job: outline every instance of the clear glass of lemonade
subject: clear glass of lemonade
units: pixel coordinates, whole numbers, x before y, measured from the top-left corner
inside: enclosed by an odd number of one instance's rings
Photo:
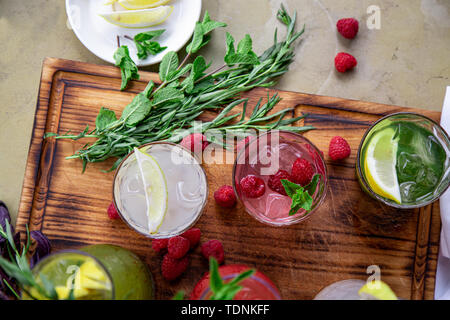
[[[154,298],[154,285],[153,278],[148,268],[137,255],[126,249],[114,245],[100,244],[87,246],[76,250],[65,250],[50,255],[41,260],[32,270],[37,282],[42,286],[44,278],[52,284],[59,300],[73,299],[80,300],[148,300]],[[46,299],[35,288],[30,288],[29,292],[35,299]],[[30,298],[25,295],[25,299]]]
[[[312,215],[324,200],[327,188],[327,168],[321,152],[306,138],[296,133],[274,130],[260,135],[248,143],[238,154],[233,168],[233,186],[237,195],[244,205],[247,212],[261,222],[274,226],[282,226],[297,223],[304,220]],[[269,187],[269,179],[280,170],[290,173],[294,162],[300,158],[306,160],[312,167],[313,173],[319,175],[319,181],[311,195],[313,199],[311,210],[300,209],[293,215],[289,214],[292,202],[291,198],[274,190]],[[243,178],[251,175],[256,176],[264,181],[265,191],[262,196],[254,198],[246,196],[240,185]]]
[[[119,166],[114,177],[113,194],[114,203],[120,216],[131,228],[144,235],[151,238],[169,238],[182,233],[196,223],[204,209],[208,194],[208,188],[206,175],[198,159],[190,151],[179,145],[166,142],[154,142],[142,146],[138,148],[153,159],[159,169],[159,174],[149,175],[148,181],[144,181],[143,175],[138,165],[135,152],[130,153]],[[164,217],[157,231],[151,231],[149,225],[149,207],[164,206]],[[165,204],[158,203],[158,198],[154,197],[154,203],[146,198],[145,190],[151,189],[150,193],[163,197],[167,194]],[[158,184],[152,187],[152,183],[157,181],[162,175],[166,191],[161,191],[162,187]]]
[[[362,140],[358,151],[356,169],[358,178],[363,190],[376,199],[387,205],[399,208],[415,208],[427,205],[438,199],[443,194],[450,184],[450,140],[448,135],[436,122],[422,115],[411,113],[397,113],[385,117],[374,123],[368,130]]]

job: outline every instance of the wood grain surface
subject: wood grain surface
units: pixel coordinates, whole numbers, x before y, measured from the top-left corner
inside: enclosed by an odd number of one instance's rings
[[[317,129],[304,134],[325,153],[330,181],[325,202],[311,218],[299,224],[281,228],[271,227],[258,222],[246,213],[241,204],[232,209],[221,209],[215,205],[212,194],[222,184],[231,184],[232,165],[205,164],[210,192],[206,209],[196,226],[203,230],[202,241],[219,238],[224,244],[227,264],[238,263],[256,267],[274,281],[284,299],[311,299],[324,287],[336,281],[350,278],[367,279],[366,268],[372,264],[380,267],[382,280],[386,281],[401,298],[408,299],[433,299],[437,258],[439,246],[440,220],[438,202],[422,209],[401,211],[383,206],[362,192],[355,176],[355,161],[358,145],[366,129],[380,117],[394,112],[411,111],[439,120],[440,113],[430,111],[306,94],[280,91],[279,95],[283,98],[274,111],[287,107],[295,107],[295,114],[308,113],[308,117],[299,124],[314,125]],[[133,251],[146,261],[155,278],[157,299],[168,299],[181,288],[188,292],[209,268],[198,247],[190,256],[190,267],[182,279],[169,283],[161,277],[160,268],[161,258],[152,251],[150,240],[130,229],[120,220],[108,220],[106,209],[112,199],[112,173],[102,173],[101,169],[108,169],[115,160],[89,165],[87,171],[81,175],[82,161],[65,159],[88,141],[43,139],[44,132],[81,132],[87,124],[94,129],[96,115],[103,105],[119,114],[137,92],[143,91],[148,80],[159,81],[156,74],[141,72],[141,80],[132,82],[127,92],[120,92],[120,72],[117,68],[51,58],[44,61],[33,131],[25,175],[17,225],[23,233],[27,223],[32,230],[42,230],[51,240],[54,251],[78,248],[87,244],[108,243],[119,245]],[[333,135],[340,135],[349,141],[352,151],[350,158],[342,162],[332,162],[327,155],[329,141]],[[252,106],[260,98],[277,92],[269,89],[255,89],[245,95]]]

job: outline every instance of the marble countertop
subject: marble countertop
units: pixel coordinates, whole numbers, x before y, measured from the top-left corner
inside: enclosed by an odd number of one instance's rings
[[[450,0],[283,0],[289,10],[297,10],[300,23],[306,23],[306,31],[302,42],[298,45],[295,60],[290,70],[277,85],[279,89],[310,93],[434,110],[441,110],[446,86],[450,84]],[[8,205],[14,218],[17,214],[37,97],[42,61],[48,56],[102,64],[107,64],[89,52],[78,40],[68,25],[64,1],[35,0],[31,1],[6,1],[0,1],[0,40],[3,45],[0,62],[0,198]],[[281,0],[226,0],[221,1],[203,0],[203,10],[208,10],[213,18],[228,23],[227,31],[239,40],[246,32],[252,35],[255,50],[258,54],[271,43],[276,13]],[[346,17],[356,17],[360,22],[360,31],[355,39],[348,41],[336,33],[335,24],[337,20]],[[340,51],[350,52],[358,59],[358,66],[354,71],[339,75],[333,68],[334,55]],[[225,49],[225,32],[216,32],[211,42],[203,52],[208,61],[213,59],[219,64],[217,57],[223,57]],[[380,9],[380,27],[372,30],[366,23],[374,16],[366,12],[373,4]],[[142,70],[154,71],[156,67],[147,67]]]

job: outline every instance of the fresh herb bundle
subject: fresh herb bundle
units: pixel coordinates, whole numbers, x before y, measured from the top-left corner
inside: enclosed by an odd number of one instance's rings
[[[276,16],[288,29],[283,41],[277,41],[277,33],[275,29],[274,44],[258,57],[252,50],[252,41],[248,34],[240,41],[235,49],[233,37],[227,33],[227,51],[224,65],[213,71],[208,70],[210,66],[201,55],[193,57],[200,49],[210,41],[210,32],[217,28],[227,26],[222,22],[212,21],[207,11],[202,21],[197,22],[192,39],[186,50],[187,54],[180,64],[176,52],[168,52],[160,63],[159,74],[162,83],[155,89],[154,83],[150,82],[144,92],[137,95],[122,113],[118,120],[113,112],[105,108],[101,109],[96,122],[96,128],[90,131],[88,127],[78,135],[47,133],[45,137],[56,136],[57,139],[71,139],[75,140],[86,137],[97,139],[94,143],[86,145],[67,159],[82,159],[84,172],[87,163],[103,161],[111,157],[119,158],[110,170],[115,169],[124,157],[136,147],[146,143],[162,140],[179,141],[184,137],[178,133],[180,128],[191,130],[195,119],[208,109],[224,109],[213,121],[202,126],[202,131],[213,128],[224,128],[227,123],[241,114],[229,115],[230,111],[239,104],[245,101],[238,98],[240,93],[256,87],[269,87],[275,84],[274,78],[286,73],[294,55],[293,43],[303,34],[304,28],[296,33],[296,13],[291,18],[282,5]],[[312,129],[311,127],[293,127],[287,126],[297,120],[282,120],[288,111],[284,110],[272,116],[266,115],[280,99],[273,97],[262,108],[257,108],[251,119],[246,121],[244,111],[238,125],[231,124],[226,128],[231,133],[240,133],[246,129],[284,129],[297,132]],[[189,59],[193,59],[193,63],[188,63]]]

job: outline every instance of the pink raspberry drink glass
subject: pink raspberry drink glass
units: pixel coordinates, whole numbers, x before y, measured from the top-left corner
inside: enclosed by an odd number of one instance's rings
[[[298,223],[312,215],[320,205],[325,197],[327,188],[327,169],[322,153],[307,139],[296,133],[285,131],[269,131],[253,139],[238,153],[233,170],[233,185],[235,192],[249,214],[261,222],[274,226],[282,226]],[[270,176],[281,170],[291,173],[292,165],[298,157],[307,160],[311,165],[315,174],[319,174],[319,182],[311,195],[313,202],[310,210],[300,209],[294,215],[289,215],[292,202],[291,198],[271,189],[268,183]],[[255,176],[263,180],[265,185],[265,192],[260,197],[248,197],[241,187],[241,180],[250,175]]]

